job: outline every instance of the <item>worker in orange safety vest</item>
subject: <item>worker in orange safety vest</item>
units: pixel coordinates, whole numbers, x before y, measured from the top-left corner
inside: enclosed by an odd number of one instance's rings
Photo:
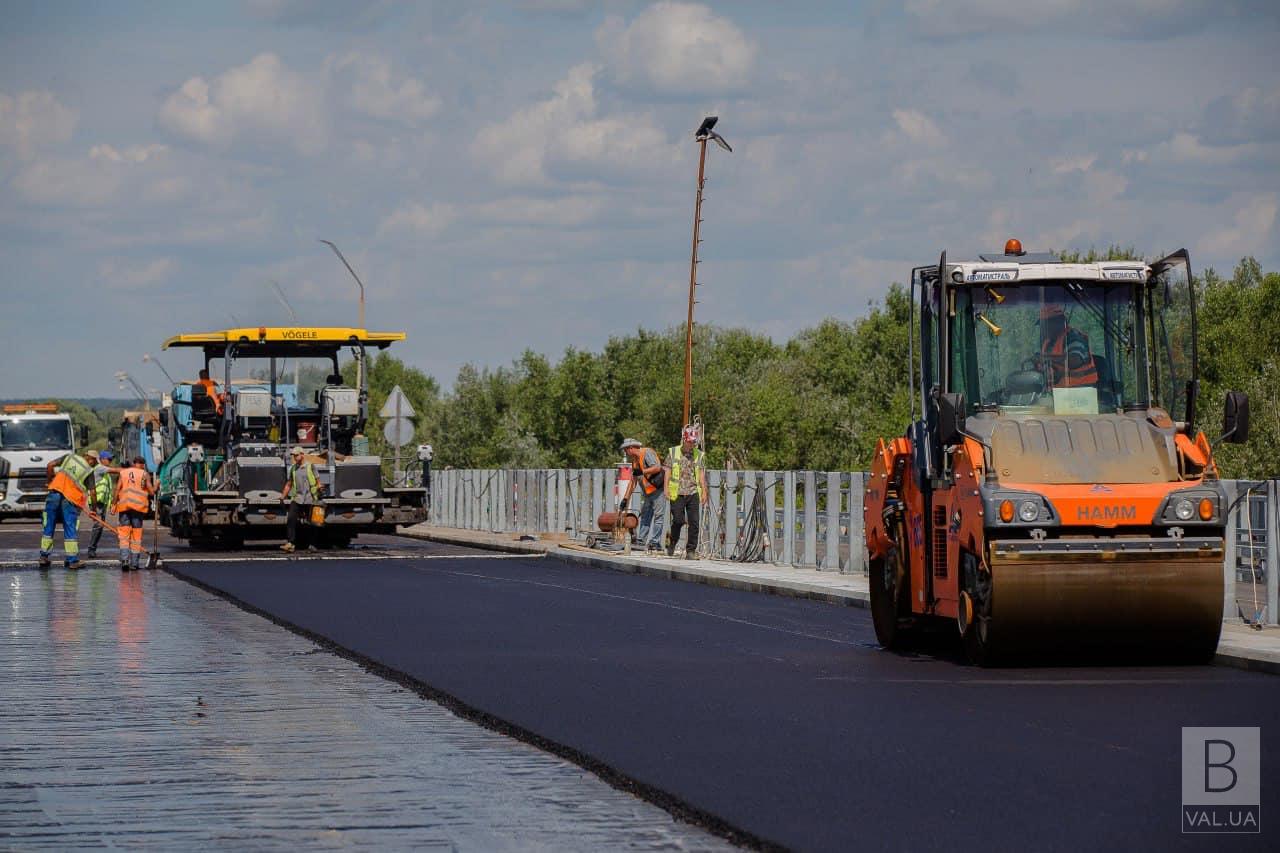
[[[48,569],[51,564],[50,558],[56,527],[61,523],[65,558],[64,566],[69,569],[79,569],[82,564],[79,558],[78,525],[80,511],[87,505],[86,487],[94,466],[82,456],[73,452],[46,464],[46,475],[49,491],[45,503],[39,561],[40,569]]]
[[[118,538],[120,555],[121,571],[137,570],[141,568],[141,560],[143,553],[143,521],[150,507],[150,497],[155,491],[153,478],[146,470],[143,457],[135,457],[130,467],[120,468],[115,507],[118,517]]]

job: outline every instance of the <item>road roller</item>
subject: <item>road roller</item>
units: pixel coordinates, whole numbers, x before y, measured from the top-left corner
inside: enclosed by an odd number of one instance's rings
[[[956,629],[969,660],[980,665],[1098,653],[1115,660],[1149,656],[1187,661],[1209,661],[1216,650],[1224,608],[1224,537],[1228,508],[1208,438],[1196,425],[1197,392],[1196,303],[1188,253],[1184,249],[1153,263],[1131,260],[1067,263],[1052,254],[1026,252],[1012,239],[1002,251],[967,261],[940,261],[911,271],[910,423],[903,436],[878,441],[863,502],[872,616],[879,644],[899,649],[919,634]],[[1244,442],[1248,433],[1248,399],[1242,392],[1227,392],[1220,442]]]

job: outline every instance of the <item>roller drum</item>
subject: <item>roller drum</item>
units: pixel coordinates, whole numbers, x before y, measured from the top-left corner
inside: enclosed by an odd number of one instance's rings
[[[1200,659],[1211,658],[1217,645],[1222,621],[1224,594],[1223,542],[1221,538],[1175,539],[995,541],[991,555],[992,587],[986,642],[989,650],[1000,658],[1035,652],[1111,652]]]

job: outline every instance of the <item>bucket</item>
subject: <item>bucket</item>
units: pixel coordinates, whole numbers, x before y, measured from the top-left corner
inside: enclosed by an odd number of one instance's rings
[[[614,506],[619,505],[625,497],[633,476],[633,468],[630,462],[618,463],[618,470],[617,479],[615,483],[614,498]]]

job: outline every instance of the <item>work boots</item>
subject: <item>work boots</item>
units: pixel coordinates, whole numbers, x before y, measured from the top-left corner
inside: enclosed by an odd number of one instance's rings
[[[49,555],[41,554],[38,561],[38,565],[41,570],[48,570],[51,566],[51,561]]]
[[[281,546],[280,545],[280,550],[287,553],[293,553],[296,549],[294,544],[290,542],[287,542]]]

